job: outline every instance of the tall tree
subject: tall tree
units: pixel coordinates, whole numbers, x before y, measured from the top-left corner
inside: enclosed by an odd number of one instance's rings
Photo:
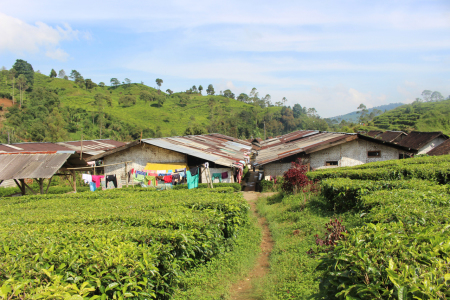
[[[206,91],[208,95],[214,95],[215,93],[214,88],[212,84],[209,84],[207,89]]]
[[[163,80],[159,78],[158,78],[155,80],[158,86],[158,88],[159,90],[163,82]]]
[[[14,76],[17,78],[20,74],[24,75],[27,81],[29,88],[32,88],[34,84],[34,71],[32,65],[25,61],[20,59],[17,59],[13,67],[17,72],[18,73]]]
[[[170,95],[174,94],[172,93],[174,92],[170,89],[167,89],[166,92]]]
[[[76,70],[72,70],[69,76],[72,80],[76,81],[77,78],[82,77],[80,73]]]
[[[17,79],[17,83],[19,88],[19,106],[21,107],[23,104],[23,95],[24,91],[28,88],[26,79],[24,75],[22,74],[20,74]]]
[[[242,101],[240,102],[248,103],[249,96],[246,94],[245,93],[241,93],[237,98],[237,100]]]
[[[165,95],[161,94],[160,96],[159,94],[157,98],[158,104],[161,108],[162,107],[166,99]]]
[[[66,75],[65,71],[62,69],[61,69],[58,74],[58,76],[59,78],[64,79],[64,78]]]
[[[431,97],[432,91],[430,90],[424,90],[421,95],[422,95],[423,99],[425,102],[429,102],[431,101]]]
[[[203,89],[202,85],[199,85],[198,90],[201,95]]]
[[[110,82],[112,86],[114,86],[116,89],[119,84],[120,86],[120,83],[118,79],[116,78],[111,78]]]
[[[129,87],[131,83],[131,80],[127,78],[125,78],[125,82]]]
[[[197,93],[198,91],[196,86],[194,84],[191,89],[193,93]]]
[[[436,102],[444,100],[444,98],[440,92],[436,91],[435,91],[431,94],[430,99],[430,100]]]
[[[7,86],[8,81],[9,71],[4,67],[2,67],[1,74],[2,74],[2,78],[5,78],[5,83]]]
[[[52,69],[49,76],[51,78],[55,78],[57,75],[56,71],[53,69]]]
[[[12,81],[12,94],[11,92],[12,96],[13,104],[15,103],[15,80],[17,72],[16,71],[13,67],[9,72],[9,76],[11,81]]]
[[[231,92],[232,91],[228,89],[224,91],[223,94],[224,97],[229,98],[235,99],[235,94]]]

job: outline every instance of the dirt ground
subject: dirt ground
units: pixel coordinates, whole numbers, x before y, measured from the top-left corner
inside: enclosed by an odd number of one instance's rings
[[[3,103],[3,109],[4,110],[0,111],[0,124],[4,119],[4,115],[6,112],[6,108],[9,107],[13,106],[12,100],[7,99],[3,98],[0,98],[0,107]],[[0,126],[1,128],[1,123]]]
[[[246,277],[245,279],[232,285],[230,291],[231,299],[238,300],[245,300],[252,299],[253,290],[253,286],[252,282],[256,279],[264,277],[269,271],[269,256],[273,248],[274,243],[270,233],[266,219],[258,214],[256,210],[256,202],[259,197],[264,197],[273,195],[274,193],[243,192],[245,198],[249,204],[252,212],[258,219],[258,225],[261,229],[262,233],[262,241],[260,246],[261,252],[257,260],[256,264]]]

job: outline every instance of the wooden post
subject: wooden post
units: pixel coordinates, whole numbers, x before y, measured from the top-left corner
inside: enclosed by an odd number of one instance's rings
[[[129,181],[127,169],[127,164],[129,163],[125,162],[125,173],[126,187],[128,187],[128,181]]]
[[[21,183],[18,182],[15,178],[14,180],[15,182],[18,187],[20,188],[22,196],[23,195],[25,195],[25,186],[22,184],[23,185],[19,184],[22,183],[24,183],[24,180],[23,179],[19,179],[20,182]]]
[[[82,160],[83,150],[83,133],[82,131],[81,138],[81,147],[80,160]]]
[[[45,193],[47,194],[51,183],[53,177],[52,176],[49,180],[47,188]]]
[[[93,175],[96,175],[96,167],[94,163]],[[95,162],[94,162],[95,163]]]
[[[41,178],[37,178],[37,179],[39,186],[40,194],[43,194],[43,180],[45,179]]]
[[[77,192],[76,187],[76,175],[75,171],[71,171],[72,175],[73,184],[73,188],[75,193]]]

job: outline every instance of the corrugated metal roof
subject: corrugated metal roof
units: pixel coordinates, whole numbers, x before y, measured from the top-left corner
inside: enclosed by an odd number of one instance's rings
[[[402,135],[404,135],[406,138],[407,134],[405,132],[401,131],[385,131],[385,132],[380,134],[375,137],[378,139],[380,139],[387,142],[399,142]]]
[[[430,142],[439,137],[441,137],[445,139],[449,138],[441,132],[422,132],[412,131],[398,143],[398,145],[417,150],[419,150]]]
[[[317,131],[312,131],[306,134],[304,131],[296,136],[297,138],[291,142],[275,144],[269,147],[266,147],[259,151],[254,164],[262,165],[296,154],[303,152],[314,152],[315,147],[321,149],[326,148],[326,145],[334,145],[335,143],[348,138],[355,139],[358,137],[354,134],[324,132],[320,133]],[[283,137],[277,138],[278,139],[282,139]]]
[[[38,154],[4,154],[0,155],[0,180],[18,179],[37,178],[50,178],[60,169],[73,152],[71,153],[60,153]]]
[[[81,141],[71,141],[67,142],[60,142],[56,143],[46,142],[29,142],[25,143],[5,144],[0,144],[0,153],[17,153],[44,152],[71,151],[76,151],[77,153],[81,153]],[[127,143],[112,140],[108,139],[103,139],[101,140],[83,140],[83,153],[90,155],[95,155],[115,148],[121,146],[125,145]]]
[[[204,159],[225,166],[230,166],[235,162],[244,159],[244,152],[251,151],[251,145],[250,143],[233,138],[217,134],[210,134],[206,135],[197,135],[178,137],[159,138],[151,139],[143,139],[142,142],[163,148],[182,153]]]
[[[430,151],[427,154],[431,156],[441,155],[445,155],[450,154],[450,139],[447,140]]]

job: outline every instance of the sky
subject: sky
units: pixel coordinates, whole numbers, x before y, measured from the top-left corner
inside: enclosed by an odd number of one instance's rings
[[[354,111],[362,103],[369,107],[397,102],[410,103],[426,89],[440,92],[446,97],[450,95],[450,0],[407,1],[395,0],[366,1],[362,0],[305,1],[301,0],[257,1],[234,0],[220,1],[190,1],[176,0],[154,1],[111,1],[23,0],[8,1],[2,0],[0,4],[0,66],[11,68],[17,58],[30,62],[34,69],[48,75],[53,67],[57,72],[63,68],[67,74],[74,69],[95,82],[104,82],[109,85],[112,77],[122,81],[126,78],[155,87],[155,78],[163,79],[162,88],[182,92],[194,86],[213,84],[216,93],[230,88],[234,94],[249,93],[254,86],[262,97],[270,93],[273,103],[287,97],[287,105],[298,104],[316,109],[321,117],[330,117]]]

